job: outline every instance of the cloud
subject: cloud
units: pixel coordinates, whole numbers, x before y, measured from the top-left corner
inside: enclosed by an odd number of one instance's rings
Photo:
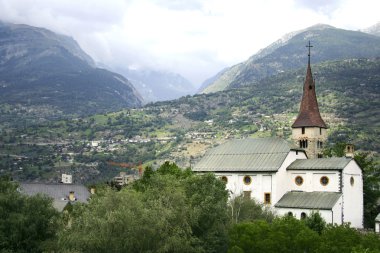
[[[153,0],[33,0],[0,0],[0,17],[5,21],[42,27],[71,36],[76,39],[83,49],[97,61],[114,68],[122,66],[138,66],[180,73],[197,85],[226,66],[230,66],[249,58],[253,54],[289,32],[302,29],[318,23],[325,23],[342,28],[358,29],[367,27],[379,21],[377,12],[380,8],[378,1],[364,0],[339,0],[335,1],[325,0],[265,0]]]
[[[295,0],[295,4],[298,6],[305,8],[307,8],[313,11],[320,12],[324,14],[329,15],[334,11],[342,4],[342,0],[333,0],[335,1],[327,0],[312,0],[314,1],[306,0]]]

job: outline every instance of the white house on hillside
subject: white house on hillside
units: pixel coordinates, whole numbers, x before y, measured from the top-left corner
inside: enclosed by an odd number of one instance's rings
[[[363,189],[362,170],[351,157],[337,158],[323,158],[322,150],[327,137],[327,127],[319,112],[315,89],[315,81],[311,75],[310,52],[299,115],[292,126],[292,144],[280,138],[242,139],[230,141],[208,151],[202,159],[192,167],[194,171],[201,173],[212,172],[226,182],[226,186],[232,197],[242,194],[272,207],[281,215],[290,214],[302,219],[314,211],[319,211],[327,222],[341,224],[348,222],[354,227],[363,228]]]

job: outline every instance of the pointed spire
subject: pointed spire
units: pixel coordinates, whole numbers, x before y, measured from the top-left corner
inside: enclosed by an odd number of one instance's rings
[[[308,63],[306,76],[303,89],[303,94],[299,114],[292,126],[293,128],[306,127],[317,127],[328,128],[320,115],[316,96],[315,87],[315,81],[313,78],[310,63],[310,50],[312,46],[309,41],[308,45],[305,47],[308,47]]]

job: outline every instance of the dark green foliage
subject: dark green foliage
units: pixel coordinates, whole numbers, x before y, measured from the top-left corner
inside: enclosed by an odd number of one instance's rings
[[[313,212],[308,216],[306,217],[304,221],[306,226],[307,226],[312,230],[316,232],[320,235],[321,235],[326,226],[326,222],[325,221],[322,217],[319,212]]]
[[[10,181],[6,178],[1,177],[0,180],[0,248],[1,252],[17,252],[21,253],[25,252],[42,252],[45,246],[54,238],[57,227],[58,212],[52,207],[52,201],[46,197],[37,195],[32,197],[25,196],[18,192],[16,183]]]
[[[333,253],[366,252],[379,252],[380,248],[380,238],[376,235],[372,233],[362,234],[354,229],[347,224],[339,226],[335,225],[327,225],[321,235],[308,227],[304,221],[298,220],[291,216],[274,219],[272,223],[268,223],[264,221],[247,222],[235,224],[229,231],[230,239],[229,253],[235,252],[276,253],[280,252],[299,253],[311,252],[320,253],[329,252]]]
[[[323,151],[323,156],[326,157],[343,157],[345,154],[345,150],[347,143],[344,142],[340,142],[328,147],[326,147]]]
[[[242,223],[234,225],[230,232],[230,248],[229,252],[236,252],[237,247],[247,253],[250,252],[265,252],[269,253],[286,252],[293,253],[300,252],[313,252],[318,247],[319,241],[319,237],[317,233],[311,230],[300,221],[290,216],[275,219],[271,224],[264,221],[261,221]]]
[[[156,171],[146,169],[143,179],[137,182],[131,187],[127,187],[118,192],[105,188],[91,200],[87,206],[75,205],[72,212],[66,220],[68,225],[59,232],[58,249],[66,249],[70,251],[91,252],[224,252],[227,248],[227,230],[228,226],[227,205],[227,194],[224,184],[213,175],[209,174],[200,176],[192,174],[191,170],[183,170],[174,164],[166,163]]]
[[[201,121],[202,121],[206,120],[208,116],[207,112],[203,111],[196,111],[194,112],[189,112],[184,114],[184,116],[192,120]]]
[[[363,181],[364,203],[364,226],[368,228],[374,228],[374,222],[375,218],[380,211],[377,203],[380,197],[380,169],[378,163],[375,162],[369,153],[356,153],[355,156],[355,160],[362,169],[363,171]]]
[[[347,225],[340,226],[332,225],[328,225],[322,234],[321,238],[322,242],[317,252],[346,253],[350,253],[354,247],[358,247],[361,243],[361,235],[355,230],[351,228]],[[379,238],[376,243],[379,244]],[[366,248],[370,245],[364,245]]]

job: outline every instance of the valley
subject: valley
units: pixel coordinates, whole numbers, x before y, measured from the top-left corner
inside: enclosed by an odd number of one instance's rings
[[[189,167],[194,163],[210,148],[233,138],[276,136],[290,140],[291,125],[297,115],[301,93],[305,68],[265,78],[258,84],[211,94],[200,94],[193,96],[186,96],[176,100],[146,104],[143,108],[127,109],[121,111],[71,119],[30,121],[25,119],[23,124],[16,124],[10,127],[8,122],[2,123],[0,144],[2,148],[1,173],[11,173],[14,177],[26,180],[35,180],[58,181],[61,173],[73,173],[79,182],[90,182],[109,179],[119,172],[127,169],[131,173],[140,165],[157,167],[165,161],[172,161],[183,167]],[[352,59],[340,61],[326,62],[312,66],[314,70],[318,74],[316,82],[319,105],[322,115],[328,126],[330,147],[333,143],[348,142],[353,143],[357,150],[380,153],[379,140],[379,107],[380,59]],[[110,165],[110,161],[118,163],[129,163],[131,168]]]

